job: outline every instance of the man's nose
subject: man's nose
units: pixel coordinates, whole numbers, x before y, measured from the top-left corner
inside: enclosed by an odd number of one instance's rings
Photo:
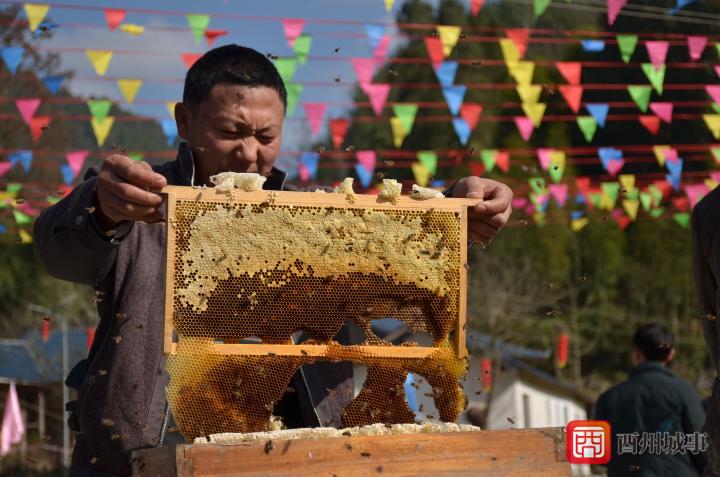
[[[238,147],[238,158],[246,162],[250,162],[255,163],[258,159],[258,151],[259,145],[257,140],[254,136],[250,136],[243,139]]]

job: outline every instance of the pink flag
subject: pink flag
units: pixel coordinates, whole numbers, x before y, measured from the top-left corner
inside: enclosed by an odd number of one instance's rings
[[[432,37],[430,36],[425,38],[426,49],[435,69],[444,61],[444,55],[443,46],[441,40],[437,37]]]
[[[312,135],[314,136],[318,134],[322,126],[326,109],[326,103],[304,103],[304,106],[306,117],[310,126]]]
[[[720,65],[715,65],[714,68],[716,73],[720,78]]]
[[[607,0],[608,25],[612,25],[615,21],[622,8],[624,7],[628,0]]]
[[[664,122],[670,124],[672,121],[673,104],[669,102],[651,102],[649,105],[651,111],[657,116]]]
[[[473,103],[463,103],[460,109],[460,115],[465,121],[469,126],[471,130],[474,130],[476,126],[483,109],[482,105]]]
[[[720,171],[715,171],[710,173],[710,178],[716,182],[720,183]]]
[[[533,121],[525,116],[517,116],[513,119],[522,137],[526,142],[529,141],[534,129]]]
[[[85,161],[90,151],[86,150],[80,150],[78,151],[70,152],[66,154],[66,160],[69,166],[73,173],[73,176],[76,177],[79,175],[83,167]]]
[[[679,157],[677,149],[671,148],[670,148],[663,151],[663,154],[666,160],[670,162],[677,162],[679,159]]]
[[[477,15],[484,4],[484,0],[471,0],[471,13],[473,16]]]
[[[568,185],[563,183],[564,184],[552,184],[548,185],[548,189],[551,196],[553,197],[560,207],[564,207],[567,199],[568,193]]]
[[[558,88],[561,94],[570,107],[573,112],[578,113],[580,109],[581,105],[583,91],[583,87],[578,85],[559,85]]]
[[[361,83],[360,86],[369,98],[373,110],[377,117],[381,115],[391,88],[390,84]]]
[[[20,405],[16,389],[15,382],[11,380],[5,406],[1,432],[0,437],[0,456],[8,455],[11,445],[20,443],[25,432],[25,425],[23,419]]]
[[[286,38],[288,45],[293,49],[295,42],[304,29],[305,23],[305,19],[283,19],[283,28]]]
[[[375,70],[375,60],[370,58],[352,58],[351,63],[352,61],[353,68],[360,84],[365,83],[371,83]]]
[[[505,151],[498,151],[495,156],[496,166],[506,173],[509,171],[509,165],[510,159],[509,152]]]
[[[526,53],[529,35],[529,29],[525,28],[517,28],[515,29],[510,29],[506,30],[506,34],[509,39],[511,39],[517,48],[521,59]]]
[[[582,67],[580,62],[557,62],[556,67],[568,83],[572,85],[579,85],[581,78],[581,69]]]
[[[720,104],[720,85],[706,85],[705,87],[706,91],[711,97],[713,101],[717,104]]]
[[[550,165],[551,161],[550,155],[553,151],[553,149],[547,148],[538,148],[537,153],[540,165],[543,170],[547,171]]]
[[[26,124],[29,125],[32,119],[40,104],[41,100],[38,98],[25,98],[21,99],[17,99],[15,102],[16,106],[19,111],[21,116]]]
[[[364,150],[360,151],[357,151],[356,156],[358,162],[367,172],[373,173],[375,169],[376,161],[376,152],[372,150]]]
[[[523,197],[514,197],[512,200],[512,208],[518,210],[524,208],[528,203],[528,202],[527,198]]]
[[[685,191],[689,200],[690,206],[692,208],[694,208],[696,204],[708,191],[708,187],[702,183],[697,184],[687,185],[685,187]]]
[[[0,162],[0,177],[1,177],[11,169],[13,164],[10,162]]]
[[[660,68],[665,62],[669,46],[668,41],[646,41],[645,45],[651,62],[656,70]]]
[[[299,175],[301,182],[307,182],[310,178],[310,172],[306,166],[304,164],[300,163],[299,165],[298,163],[298,169]]]
[[[707,44],[707,36],[688,36],[687,39],[689,54],[691,60],[695,61],[699,60]]]
[[[606,169],[610,175],[614,177],[615,176],[617,175],[624,165],[624,159],[612,159],[608,161],[608,163]]]
[[[377,66],[384,64],[388,54],[392,39],[392,35],[383,35],[377,48],[373,52],[374,59]]]

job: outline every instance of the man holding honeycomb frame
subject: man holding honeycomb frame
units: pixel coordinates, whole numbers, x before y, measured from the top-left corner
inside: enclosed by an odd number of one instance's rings
[[[256,173],[266,178],[262,189],[282,190],[286,174],[273,167],[279,152],[286,105],[286,88],[272,63],[261,52],[235,45],[228,45],[209,51],[190,68],[186,77],[182,103],[176,104],[175,115],[182,143],[176,160],[154,168],[117,153],[106,158],[100,171],[88,170],[84,181],[66,198],[45,210],[35,223],[35,249],[49,272],[57,278],[92,285],[99,291],[98,310],[101,319],[88,358],[75,367],[65,382],[79,391],[78,399],[67,404],[76,436],[71,476],[130,475],[130,450],[156,446],[177,436],[170,416],[165,390],[169,379],[163,354],[163,306],[165,227],[165,198],[160,192],[166,185],[189,186],[211,185],[210,177],[223,172]],[[304,366],[292,381],[295,390],[277,403],[275,413],[281,415],[289,427],[340,426],[339,416],[348,400],[346,391],[352,388],[352,367],[347,363],[320,362]],[[468,209],[468,240],[488,244],[510,216],[512,193],[507,186],[488,179],[468,177],[458,180],[445,195],[478,199],[478,204]]]

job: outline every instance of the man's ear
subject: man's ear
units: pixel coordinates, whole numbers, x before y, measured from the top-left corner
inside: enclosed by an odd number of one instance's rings
[[[179,136],[183,139],[187,141],[188,136],[190,117],[191,113],[189,110],[188,106],[181,102],[175,103],[174,115]]]

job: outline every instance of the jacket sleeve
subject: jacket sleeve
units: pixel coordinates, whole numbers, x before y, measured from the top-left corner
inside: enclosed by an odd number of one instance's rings
[[[96,173],[92,168],[86,173],[84,181],[80,184],[65,198],[43,211],[34,223],[34,243],[37,255],[48,272],[53,276],[60,279],[85,284],[94,285],[103,279],[114,263],[119,244],[132,230],[133,222],[123,222],[117,227],[114,236],[110,237],[102,231],[93,213]]]
[[[684,411],[682,417],[682,421],[683,429],[686,434],[702,433],[705,422],[705,412],[700,399],[695,390],[691,386],[687,385],[683,394],[684,406]],[[703,452],[698,454],[688,453],[696,468],[701,472],[705,467],[707,463],[707,453]]]

